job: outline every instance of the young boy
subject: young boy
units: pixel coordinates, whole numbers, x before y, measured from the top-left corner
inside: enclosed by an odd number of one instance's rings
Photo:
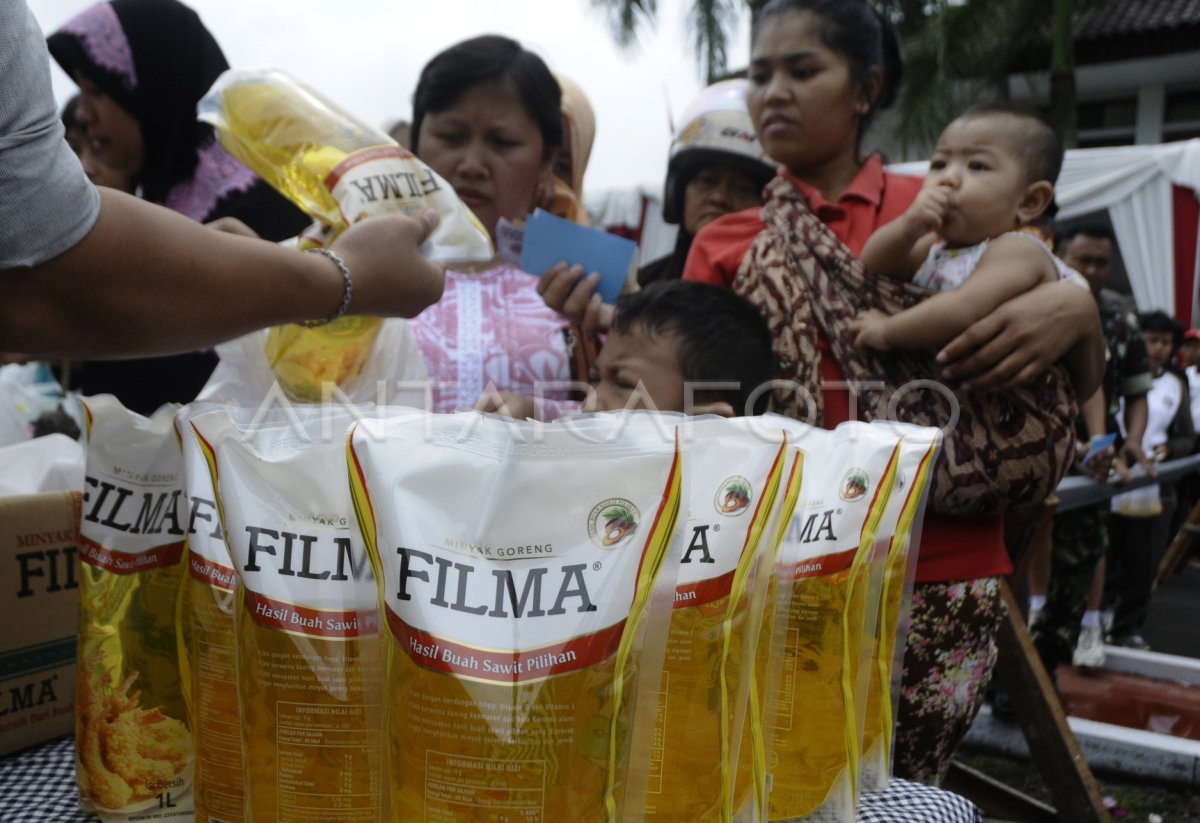
[[[655,282],[618,300],[608,336],[593,366],[594,399],[588,410],[607,411],[642,408],[695,414],[710,413],[728,417],[759,414],[766,410],[772,373],[771,337],[764,319],[752,304],[728,289],[692,282],[672,280]]]
[[[889,316],[878,310],[865,311],[855,322],[857,347],[879,349],[941,346],[1001,304],[1045,281],[1081,278],[1059,261],[1029,227],[1050,206],[1065,150],[1054,129],[1032,112],[1006,105],[990,104],[971,108],[948,125],[939,138],[921,191],[905,214],[874,232],[860,255],[867,269],[940,292],[908,310]]]

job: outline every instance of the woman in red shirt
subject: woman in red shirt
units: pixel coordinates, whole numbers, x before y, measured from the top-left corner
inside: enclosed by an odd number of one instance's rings
[[[806,198],[809,209],[857,256],[872,231],[903,213],[918,192],[921,180],[885,172],[879,156],[860,154],[861,137],[873,114],[894,99],[902,68],[894,32],[866,3],[837,0],[774,0],[759,12],[753,32],[748,108],[766,153],[783,166],[768,193]],[[1004,542],[1002,517],[950,518],[927,516],[919,555],[897,723],[895,771],[899,777],[936,782],[944,777],[952,753],[975,716],[996,659],[995,635],[1003,615],[999,589],[1000,576],[1012,572]],[[1093,389],[1103,357],[1095,306],[1085,291],[1068,284],[1049,284],[1004,305],[949,344],[939,357],[947,366],[945,377],[969,377],[973,388],[1000,388],[1025,382],[1062,358],[1083,397]],[[738,288],[737,276],[756,238],[766,229],[761,209],[754,209],[723,217],[702,230],[693,243],[683,278]],[[849,392],[828,389],[845,378],[822,329],[817,328],[823,403],[819,418],[828,428],[850,417]],[[776,318],[774,329],[791,318]]]

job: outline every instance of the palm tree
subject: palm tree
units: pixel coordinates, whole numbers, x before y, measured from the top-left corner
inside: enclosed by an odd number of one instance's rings
[[[694,0],[687,16],[688,31],[708,84],[725,74],[728,41],[730,33],[735,27],[740,10],[748,4],[751,8],[762,5],[765,0],[746,2],[739,0]],[[657,0],[592,0],[593,6],[607,13],[611,29],[616,42],[623,47],[631,45],[643,25],[654,26],[658,8]]]
[[[940,0],[922,5],[930,12],[920,21],[903,20],[906,70],[905,88],[898,110],[898,130],[902,147],[931,145],[942,125],[972,102],[1009,97],[1008,80],[1012,73],[1050,69],[1049,119],[1058,128],[1069,148],[1076,145],[1076,107],[1074,66],[1071,31],[1075,15],[1109,0],[1004,0],[966,0],[956,3]],[[913,0],[893,0],[889,5],[912,4]]]
[[[902,152],[930,147],[943,125],[973,101],[1008,97],[1007,78],[1015,70],[1027,71],[1051,67],[1050,117],[1071,147],[1076,143],[1074,73],[1071,45],[1071,24],[1074,15],[1108,0],[930,0],[875,0],[876,7],[897,27],[905,47],[906,77],[895,125]],[[710,83],[726,73],[726,54],[729,34],[743,9],[758,10],[767,0],[693,0],[686,21],[703,73]],[[643,26],[655,24],[659,0],[591,0],[593,6],[607,13],[615,39],[620,45],[629,45]]]

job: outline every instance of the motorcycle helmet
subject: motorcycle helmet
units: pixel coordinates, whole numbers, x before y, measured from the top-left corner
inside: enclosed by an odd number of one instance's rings
[[[749,83],[743,79],[731,79],[718,82],[705,88],[686,110],[671,145],[663,202],[663,218],[669,224],[679,224],[682,218],[685,187],[700,167],[715,164],[731,165],[745,171],[762,187],[775,175],[776,167],[763,152],[746,107],[745,98]]]

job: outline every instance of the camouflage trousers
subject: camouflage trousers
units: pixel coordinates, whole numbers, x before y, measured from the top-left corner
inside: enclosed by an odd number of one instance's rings
[[[1059,664],[1070,662],[1078,637],[1088,593],[1097,564],[1109,549],[1109,515],[1107,501],[1102,505],[1071,510],[1054,516],[1052,532],[1051,572],[1044,610],[1040,617],[1030,629],[1034,643],[1047,670],[1052,673]]]

